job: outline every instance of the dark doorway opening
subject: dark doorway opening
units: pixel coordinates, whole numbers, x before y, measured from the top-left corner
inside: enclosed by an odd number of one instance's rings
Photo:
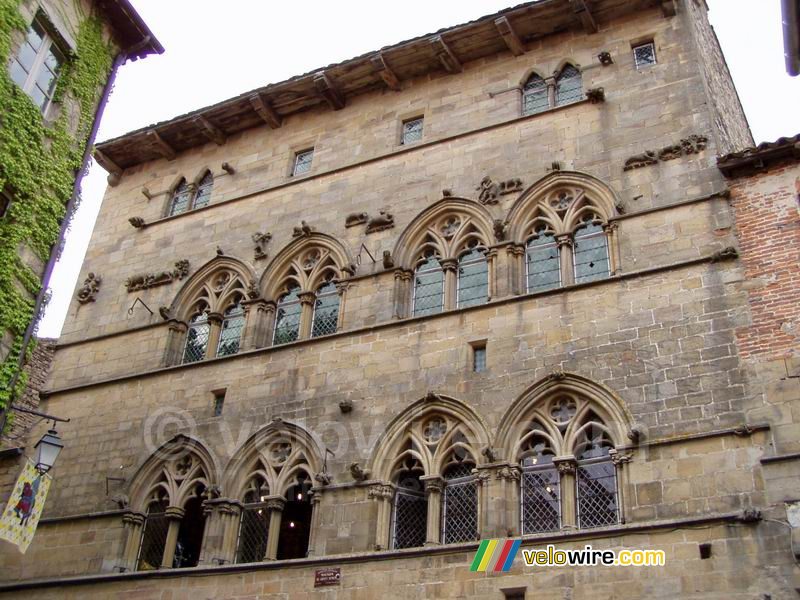
[[[277,553],[277,560],[303,558],[307,556],[310,533],[312,510],[309,491],[311,487],[311,483],[305,474],[300,474],[297,479],[297,483],[289,489],[286,496],[287,500],[282,513],[280,534]]]

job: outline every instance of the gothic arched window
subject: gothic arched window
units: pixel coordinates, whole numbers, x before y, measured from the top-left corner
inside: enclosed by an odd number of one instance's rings
[[[592,215],[586,215],[574,233],[574,258],[575,282],[579,283],[603,279],[610,275],[607,237],[601,223],[598,218]]]
[[[207,170],[198,183],[189,184],[182,178],[172,192],[168,212],[168,216],[176,215],[191,210],[206,206],[209,202],[213,188],[214,181],[213,174]]]
[[[528,292],[541,291],[561,286],[561,273],[558,247],[554,237],[553,231],[544,225],[539,225],[528,240],[526,246],[526,276]]]
[[[301,314],[302,310],[299,297],[300,288],[297,284],[288,289],[286,293],[280,298],[277,304],[276,317],[273,344],[277,345],[286,343],[297,340],[299,336]]]
[[[423,483],[420,478],[424,475],[424,471],[418,459],[409,456],[399,465],[393,480],[396,486],[393,502],[392,525],[392,547],[396,549],[419,547],[423,546],[426,540],[428,503]]]
[[[550,105],[548,87],[544,79],[534,72],[523,85],[523,115],[535,114],[549,109]]]
[[[442,505],[442,537],[443,543],[455,543],[471,541],[478,539],[478,485],[472,472],[476,465],[459,446],[452,454],[450,462],[443,472],[444,486]]]
[[[243,308],[241,307],[242,296],[237,296],[234,301],[225,311],[223,317],[216,356],[224,356],[236,354],[240,348],[241,339],[245,321]]]
[[[489,291],[488,272],[488,265],[485,255],[485,250],[478,246],[477,240],[472,240],[469,249],[459,257],[457,285],[457,307],[459,308],[487,303]]]
[[[555,93],[555,105],[560,106],[579,101],[583,98],[582,83],[581,73],[572,64],[566,64],[556,78]]]
[[[312,320],[311,337],[317,337],[330,334],[335,333],[337,329],[339,312],[340,296],[336,285],[333,281],[329,281],[317,289]]]
[[[168,215],[176,215],[184,212],[189,208],[190,194],[190,189],[184,178],[182,179],[175,188],[172,193]]]
[[[581,429],[575,446],[574,453],[577,459],[576,485],[577,515],[578,527],[583,528],[600,527],[617,523],[619,519],[616,468],[609,455],[613,445],[598,416],[591,412],[583,419],[587,422]]]
[[[206,357],[210,331],[210,326],[208,320],[207,308],[203,304],[195,315],[190,319],[183,356],[182,363],[189,363],[201,360]]]
[[[259,562],[267,559],[267,555],[270,513],[267,501],[269,494],[269,489],[264,478],[257,475],[252,477],[244,494],[239,527],[236,558],[237,563]]]
[[[197,187],[192,204],[192,208],[195,209],[203,207],[209,203],[214,183],[214,179],[211,172],[207,171],[200,181]]]
[[[432,251],[428,251],[423,259],[417,266],[414,277],[413,315],[417,316],[433,314],[441,312],[444,306],[444,273],[439,259]]]

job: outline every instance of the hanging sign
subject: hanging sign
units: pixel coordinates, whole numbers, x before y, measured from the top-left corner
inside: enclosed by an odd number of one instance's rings
[[[17,480],[7,505],[0,519],[0,538],[18,546],[20,552],[25,553],[33,538],[44,507],[45,501],[52,479],[48,474],[40,474],[31,461],[26,461],[25,465]]]

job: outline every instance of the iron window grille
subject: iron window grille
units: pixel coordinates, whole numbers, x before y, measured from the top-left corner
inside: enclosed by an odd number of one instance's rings
[[[437,257],[431,255],[421,264],[417,268],[415,274],[413,305],[413,312],[414,316],[426,315],[439,313],[443,310],[444,294],[444,273]]]
[[[397,488],[394,498],[394,511],[392,529],[393,548],[398,549],[418,547],[423,546],[426,540],[427,526],[427,498],[423,492],[401,488]]]
[[[28,29],[25,39],[15,55],[10,62],[9,68],[11,79],[28,95],[44,114],[52,100],[56,88],[58,76],[65,61],[64,56],[41,22],[41,18],[37,16]]]
[[[298,339],[302,309],[299,299],[300,288],[297,286],[292,288],[279,300],[276,312],[276,322],[273,340],[273,344],[277,345],[294,341]]]
[[[561,287],[561,276],[559,252],[556,242],[552,233],[540,230],[537,235],[528,241],[526,252],[526,269],[527,289],[528,293]]]
[[[457,285],[457,304],[459,308],[483,304],[488,301],[488,265],[484,254],[479,248],[474,248],[460,257],[459,263]]]
[[[548,87],[544,79],[536,74],[532,74],[523,87],[523,115],[530,115],[545,111],[550,108]]]
[[[655,46],[653,42],[636,45],[632,50],[636,69],[639,69],[657,64],[657,60]]]
[[[580,72],[573,65],[566,65],[556,79],[555,102],[556,106],[561,106],[579,101],[583,98],[582,85],[582,80]]]
[[[240,347],[242,332],[245,322],[244,313],[239,300],[236,304],[228,308],[225,312],[221,328],[217,351],[217,356],[226,356],[238,353]]]
[[[151,503],[144,523],[137,561],[137,570],[153,570],[161,568],[169,525],[165,512],[168,504],[164,501]]]
[[[542,468],[528,468],[523,470],[520,482],[520,500],[521,530],[523,535],[558,530],[561,526],[561,504],[560,483],[558,471],[550,466]]]
[[[574,248],[574,267],[576,283],[588,282],[606,278],[610,275],[607,239],[601,224],[592,222],[590,216],[576,232]]]
[[[577,519],[579,528],[591,528],[611,525],[619,523],[619,512],[616,471],[615,465],[606,456],[602,458],[579,462],[576,475]]]
[[[442,539],[445,544],[465,542],[478,539],[478,485],[472,473],[473,464],[469,463],[459,463],[448,468],[444,475],[445,481],[442,514]]]
[[[187,333],[186,343],[183,356],[182,363],[190,363],[202,360],[206,355],[210,331],[210,326],[207,318],[207,314],[202,313],[194,316],[191,320]]]
[[[411,119],[403,122],[402,128],[401,144],[404,145],[422,140],[424,119],[421,117]]]
[[[258,496],[248,494],[241,515],[237,546],[236,563],[243,563],[260,562],[265,559],[267,550],[270,514],[264,502],[260,500]]]
[[[312,326],[311,337],[317,337],[330,334],[335,333],[337,329],[339,306],[340,301],[338,290],[334,282],[328,282],[317,290],[317,298],[314,305],[314,311],[312,319]]]
[[[310,149],[295,153],[295,158],[293,166],[292,174],[296,176],[299,175],[304,174],[310,171],[312,165],[314,150],[311,149]]]

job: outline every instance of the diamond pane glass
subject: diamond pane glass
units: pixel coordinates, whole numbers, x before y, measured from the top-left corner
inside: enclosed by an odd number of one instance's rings
[[[276,313],[276,322],[273,343],[277,345],[295,341],[299,335],[299,330],[302,308],[299,301],[299,297],[300,287],[294,287],[286,294],[279,301]]]
[[[205,357],[209,338],[210,328],[205,314],[194,316],[188,330],[185,348],[182,363],[189,363],[201,360]]]
[[[225,317],[222,323],[217,351],[217,356],[223,356],[232,355],[238,353],[245,321],[243,311],[238,301],[236,305],[228,309],[225,313]]]
[[[544,80],[539,76],[534,74],[528,80],[523,89],[523,115],[531,115],[549,109],[549,102],[547,86]]]
[[[415,276],[413,311],[414,316],[433,314],[441,312],[443,308],[444,275],[437,257],[430,257],[427,261],[418,267]]]
[[[559,287],[561,283],[560,262],[558,249],[552,234],[546,234],[542,233],[528,242],[526,254],[527,282],[527,291],[532,292],[545,290]]]
[[[169,215],[179,214],[187,210],[189,202],[189,190],[185,181],[181,181],[173,193],[173,196],[170,205]]]
[[[209,203],[213,187],[213,175],[208,171],[199,183],[192,208],[200,208],[205,206]]]
[[[576,68],[571,65],[567,65],[561,72],[556,81],[556,105],[559,106],[575,102],[583,98],[581,74]]]
[[[236,559],[236,563],[246,563],[263,561],[266,555],[269,524],[269,510],[263,505],[252,505],[244,507],[242,511],[239,532],[239,538]]]
[[[477,518],[478,500],[477,483],[471,475],[466,481],[462,480],[447,483],[444,490],[443,507],[443,533],[442,537],[444,544],[470,541],[478,539],[477,526]]]
[[[579,464],[577,471],[577,495],[578,527],[583,528],[599,527],[618,523],[618,510],[616,476],[616,470],[614,464],[609,460],[586,464]]]
[[[488,299],[488,267],[484,254],[480,251],[475,249],[460,258],[458,273],[458,298],[457,303],[458,307],[466,307],[486,303]]]
[[[577,231],[575,237],[574,257],[575,263],[575,277],[576,283],[588,282],[605,278],[610,275],[606,236],[601,225],[590,223]]]
[[[339,295],[335,284],[331,282],[324,285],[317,292],[317,298],[315,304],[312,322],[312,329],[311,336],[314,337],[331,334],[336,332],[338,320],[339,300]]]
[[[151,505],[144,523],[138,561],[137,570],[153,570],[161,567],[169,525],[169,522],[165,514],[166,502],[159,502]]]
[[[559,476],[557,470],[553,469],[545,470],[530,470],[522,472],[521,483],[521,502],[522,534],[528,534],[556,530],[560,529],[560,497]]]
[[[313,149],[297,153],[296,155],[293,173],[295,175],[306,173],[311,169],[314,151]]]
[[[427,523],[427,500],[424,494],[398,489],[395,494],[394,505],[393,532],[393,548],[397,549],[423,546],[426,539]]]
[[[419,118],[403,122],[402,139],[402,143],[407,144],[421,140],[423,131],[423,118]]]
[[[656,57],[655,48],[653,43],[647,43],[633,48],[634,59],[636,68],[646,67],[657,63]]]

